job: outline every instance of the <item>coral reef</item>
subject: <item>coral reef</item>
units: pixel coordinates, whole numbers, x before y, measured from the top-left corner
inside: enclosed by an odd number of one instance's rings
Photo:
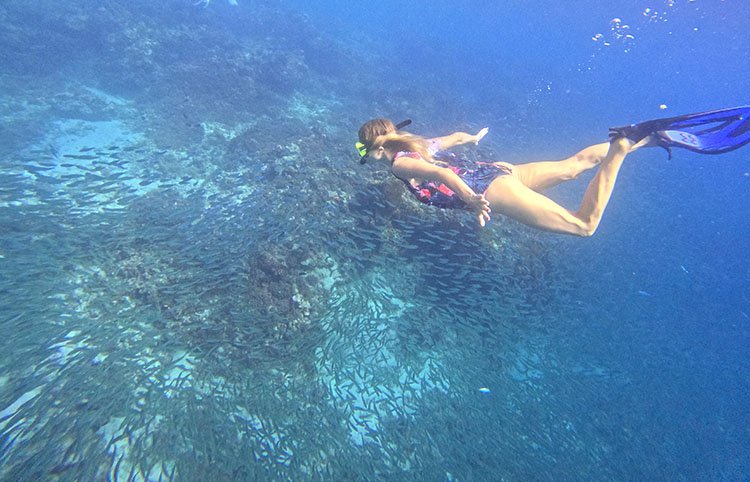
[[[0,263],[0,300],[13,340],[3,340],[4,430],[3,479],[151,480],[358,479],[444,477],[434,461],[453,444],[447,422],[471,387],[459,369],[467,352],[523,337],[501,321],[524,326],[530,317],[554,305],[561,276],[532,236],[500,227],[498,235],[473,231],[470,217],[426,209],[408,200],[400,183],[354,162],[353,126],[375,112],[437,119],[419,131],[462,126],[462,106],[431,90],[418,104],[411,98],[429,89],[408,84],[389,90],[374,82],[375,73],[351,71],[359,48],[322,35],[309,19],[269,1],[233,9],[178,0],[84,1],[64,5],[52,0],[0,4],[1,114],[4,118],[0,150],[9,163],[0,178]],[[512,372],[541,384],[530,388],[529,399],[545,391],[534,367]],[[476,305],[488,294],[507,301],[499,312]],[[414,443],[437,435],[434,453]],[[432,411],[439,414],[442,427],[425,419]],[[521,261],[516,251],[524,248],[532,261]],[[364,457],[372,462],[365,468],[351,463]],[[502,352],[485,363],[505,363]]]

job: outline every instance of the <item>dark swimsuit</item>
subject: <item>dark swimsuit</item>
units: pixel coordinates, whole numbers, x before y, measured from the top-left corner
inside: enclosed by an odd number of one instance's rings
[[[490,163],[476,162],[459,158],[451,153],[442,151],[434,155],[436,159],[450,164],[446,167],[455,173],[476,193],[484,194],[491,182],[499,176],[512,174],[509,168]],[[425,180],[418,184],[396,177],[401,180],[420,202],[441,208],[456,209],[467,209],[466,205],[455,192],[442,183]],[[408,152],[400,151],[394,157],[393,163],[399,157],[406,156],[417,159],[422,158],[418,152]]]

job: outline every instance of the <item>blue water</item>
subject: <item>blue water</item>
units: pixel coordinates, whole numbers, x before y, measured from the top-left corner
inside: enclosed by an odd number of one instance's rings
[[[189,0],[39,1],[0,4],[0,399],[0,480],[749,480],[750,476],[750,184],[750,146],[718,157],[648,148],[628,156],[599,230],[590,240],[536,232],[498,214],[484,231],[468,215],[420,206],[382,167],[356,164],[356,129],[369,117],[411,118],[413,132],[430,136],[489,126],[490,134],[466,156],[515,162],[562,158],[606,138],[608,126],[749,103],[750,4],[736,0],[433,2],[296,1],[212,0],[204,7]],[[553,188],[549,195],[571,209],[578,205],[589,176]]]

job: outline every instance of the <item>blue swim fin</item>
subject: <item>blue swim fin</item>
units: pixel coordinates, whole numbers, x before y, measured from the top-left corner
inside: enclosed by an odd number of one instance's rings
[[[655,135],[660,145],[668,150],[671,158],[671,147],[685,148],[703,154],[718,154],[731,151],[750,143],[750,105],[685,115],[669,118],[657,119],[610,129],[610,139],[625,137],[637,142],[650,135]]]

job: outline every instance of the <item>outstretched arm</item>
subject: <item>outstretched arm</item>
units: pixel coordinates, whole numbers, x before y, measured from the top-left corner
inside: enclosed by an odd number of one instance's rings
[[[448,168],[439,167],[422,159],[403,156],[394,161],[391,170],[398,177],[406,180],[415,179],[427,179],[443,183],[464,201],[477,218],[482,228],[490,219],[490,209],[489,202],[485,199],[483,194],[477,194],[454,172]]]
[[[437,142],[439,149],[444,150],[460,145],[471,143],[477,144],[488,132],[488,128],[486,127],[474,135],[462,132],[457,132],[446,136],[428,139],[428,142]]]

